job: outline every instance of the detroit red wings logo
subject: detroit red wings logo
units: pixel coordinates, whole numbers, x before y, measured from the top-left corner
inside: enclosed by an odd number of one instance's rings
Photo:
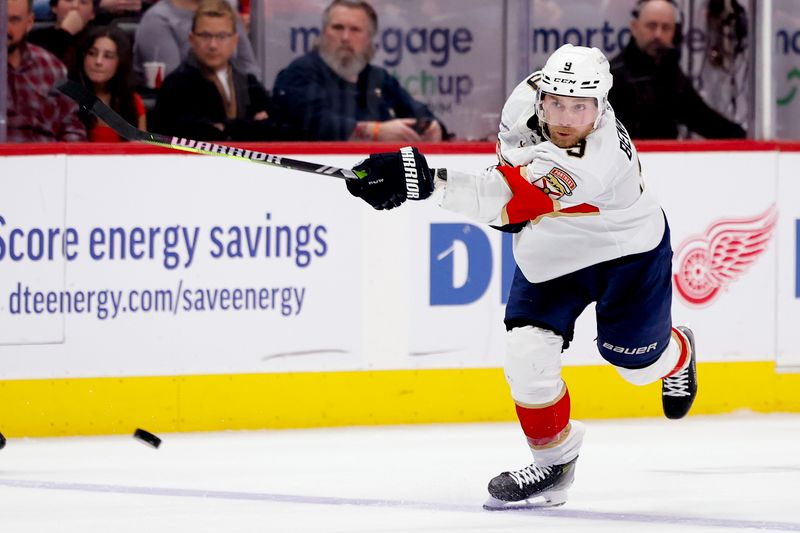
[[[775,229],[777,218],[777,210],[773,204],[765,213],[753,218],[734,220],[723,220],[709,226],[704,235],[693,236],[684,241],[677,250],[673,262],[675,269],[673,280],[678,293],[687,304],[699,307],[710,305],[722,290],[742,276],[766,249]]]

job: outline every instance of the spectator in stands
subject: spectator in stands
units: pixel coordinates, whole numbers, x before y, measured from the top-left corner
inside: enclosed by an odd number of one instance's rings
[[[152,61],[166,63],[165,74],[172,72],[188,55],[190,48],[189,37],[195,13],[201,0],[160,0],[142,16],[135,34],[134,45],[134,71],[140,83],[144,80],[143,63]],[[256,62],[254,51],[241,22],[237,16],[236,21],[236,33],[241,36],[232,61],[237,70],[260,77],[260,70]]]
[[[97,10],[97,15],[95,23],[105,25],[111,24],[116,19],[123,18],[137,20],[140,16],[144,8],[149,7],[149,2],[144,2],[141,0],[99,0],[99,6]]]
[[[50,0],[51,9],[55,16],[55,25],[32,30],[27,38],[29,42],[44,48],[56,56],[70,68],[76,55],[77,43],[86,35],[89,25],[94,19],[99,0]]]
[[[619,120],[625,124],[633,139],[676,139],[679,135],[679,124],[706,138],[743,138],[746,134],[741,126],[729,120],[707,105],[693,87],[691,81],[680,69],[679,61],[681,34],[679,8],[674,0],[638,0],[635,6],[630,27],[632,38],[626,48],[611,61],[611,72],[615,82],[609,94],[609,100]]]
[[[191,50],[189,56],[179,67],[166,77],[160,90],[153,116],[153,130],[165,134],[203,140],[265,140],[290,139],[295,137],[272,118],[273,108],[269,95],[254,75],[243,72],[230,63],[240,40],[236,24],[237,17],[232,7],[224,0],[203,0],[194,15],[189,39]]]
[[[26,37],[33,25],[32,0],[7,0],[8,101],[7,120],[7,141],[15,142],[82,141],[86,139],[86,131],[78,116],[78,107],[73,101],[57,92],[53,85],[67,76],[67,70],[63,63],[56,57],[42,48],[27,42]]]
[[[144,104],[141,97],[135,92],[132,70],[132,52],[129,39],[123,30],[112,26],[101,26],[92,28],[78,50],[78,60],[72,70],[71,77],[86,86],[102,101],[113,109],[130,123],[143,130],[147,130]],[[118,134],[92,114],[82,111],[80,116],[87,129],[89,140],[93,142],[118,142],[122,141]]]
[[[415,100],[387,70],[369,63],[375,54],[374,40],[378,26],[377,14],[370,4],[362,0],[334,0],[323,12],[321,36],[315,49],[294,61],[277,75],[274,88],[276,103],[284,119],[303,131],[308,140],[371,140],[413,142],[442,140],[446,135],[443,127],[426,105]]]

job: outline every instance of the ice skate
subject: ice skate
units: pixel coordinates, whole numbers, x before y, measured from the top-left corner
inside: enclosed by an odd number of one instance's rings
[[[690,328],[682,326],[676,328],[688,338],[690,353],[690,361],[687,367],[674,375],[662,380],[662,403],[665,416],[670,419],[681,419],[689,412],[697,393],[696,358],[694,335]]]
[[[511,472],[504,472],[492,479],[489,484],[488,489],[490,497],[484,504],[484,509],[493,511],[537,508],[559,506],[565,504],[567,497],[567,489],[573,484],[576,459],[562,465],[542,466],[532,464],[522,469]]]

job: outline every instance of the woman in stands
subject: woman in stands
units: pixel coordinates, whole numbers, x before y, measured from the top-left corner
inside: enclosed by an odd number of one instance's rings
[[[146,129],[145,107],[141,97],[135,92],[132,71],[132,50],[128,36],[121,30],[112,26],[102,26],[91,29],[79,48],[78,60],[75,64],[72,78],[80,82],[94,92],[97,97],[112,108],[129,122],[141,129]],[[89,134],[89,140],[95,142],[118,142],[122,140],[110,127],[89,113],[83,112],[81,116]]]

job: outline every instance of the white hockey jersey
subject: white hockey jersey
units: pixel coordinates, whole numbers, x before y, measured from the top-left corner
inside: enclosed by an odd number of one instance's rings
[[[526,165],[527,180],[547,193],[555,201],[556,211],[528,222],[514,237],[514,254],[516,262],[527,279],[532,282],[546,281],[597,263],[650,250],[659,244],[665,230],[665,219],[658,202],[641,177],[637,152],[623,126],[617,122],[612,109],[608,107],[598,127],[578,146],[563,150],[549,141],[539,142],[528,125],[527,110],[520,109],[516,119],[507,112],[509,105],[534,99],[532,89],[528,98],[516,99],[512,97],[504,110],[499,149],[504,160],[518,166]],[[499,226],[505,225],[504,208],[513,195],[503,175],[493,168],[477,174],[447,169],[447,179],[440,205],[477,221]],[[503,132],[507,143],[511,138],[515,145],[503,144]]]

